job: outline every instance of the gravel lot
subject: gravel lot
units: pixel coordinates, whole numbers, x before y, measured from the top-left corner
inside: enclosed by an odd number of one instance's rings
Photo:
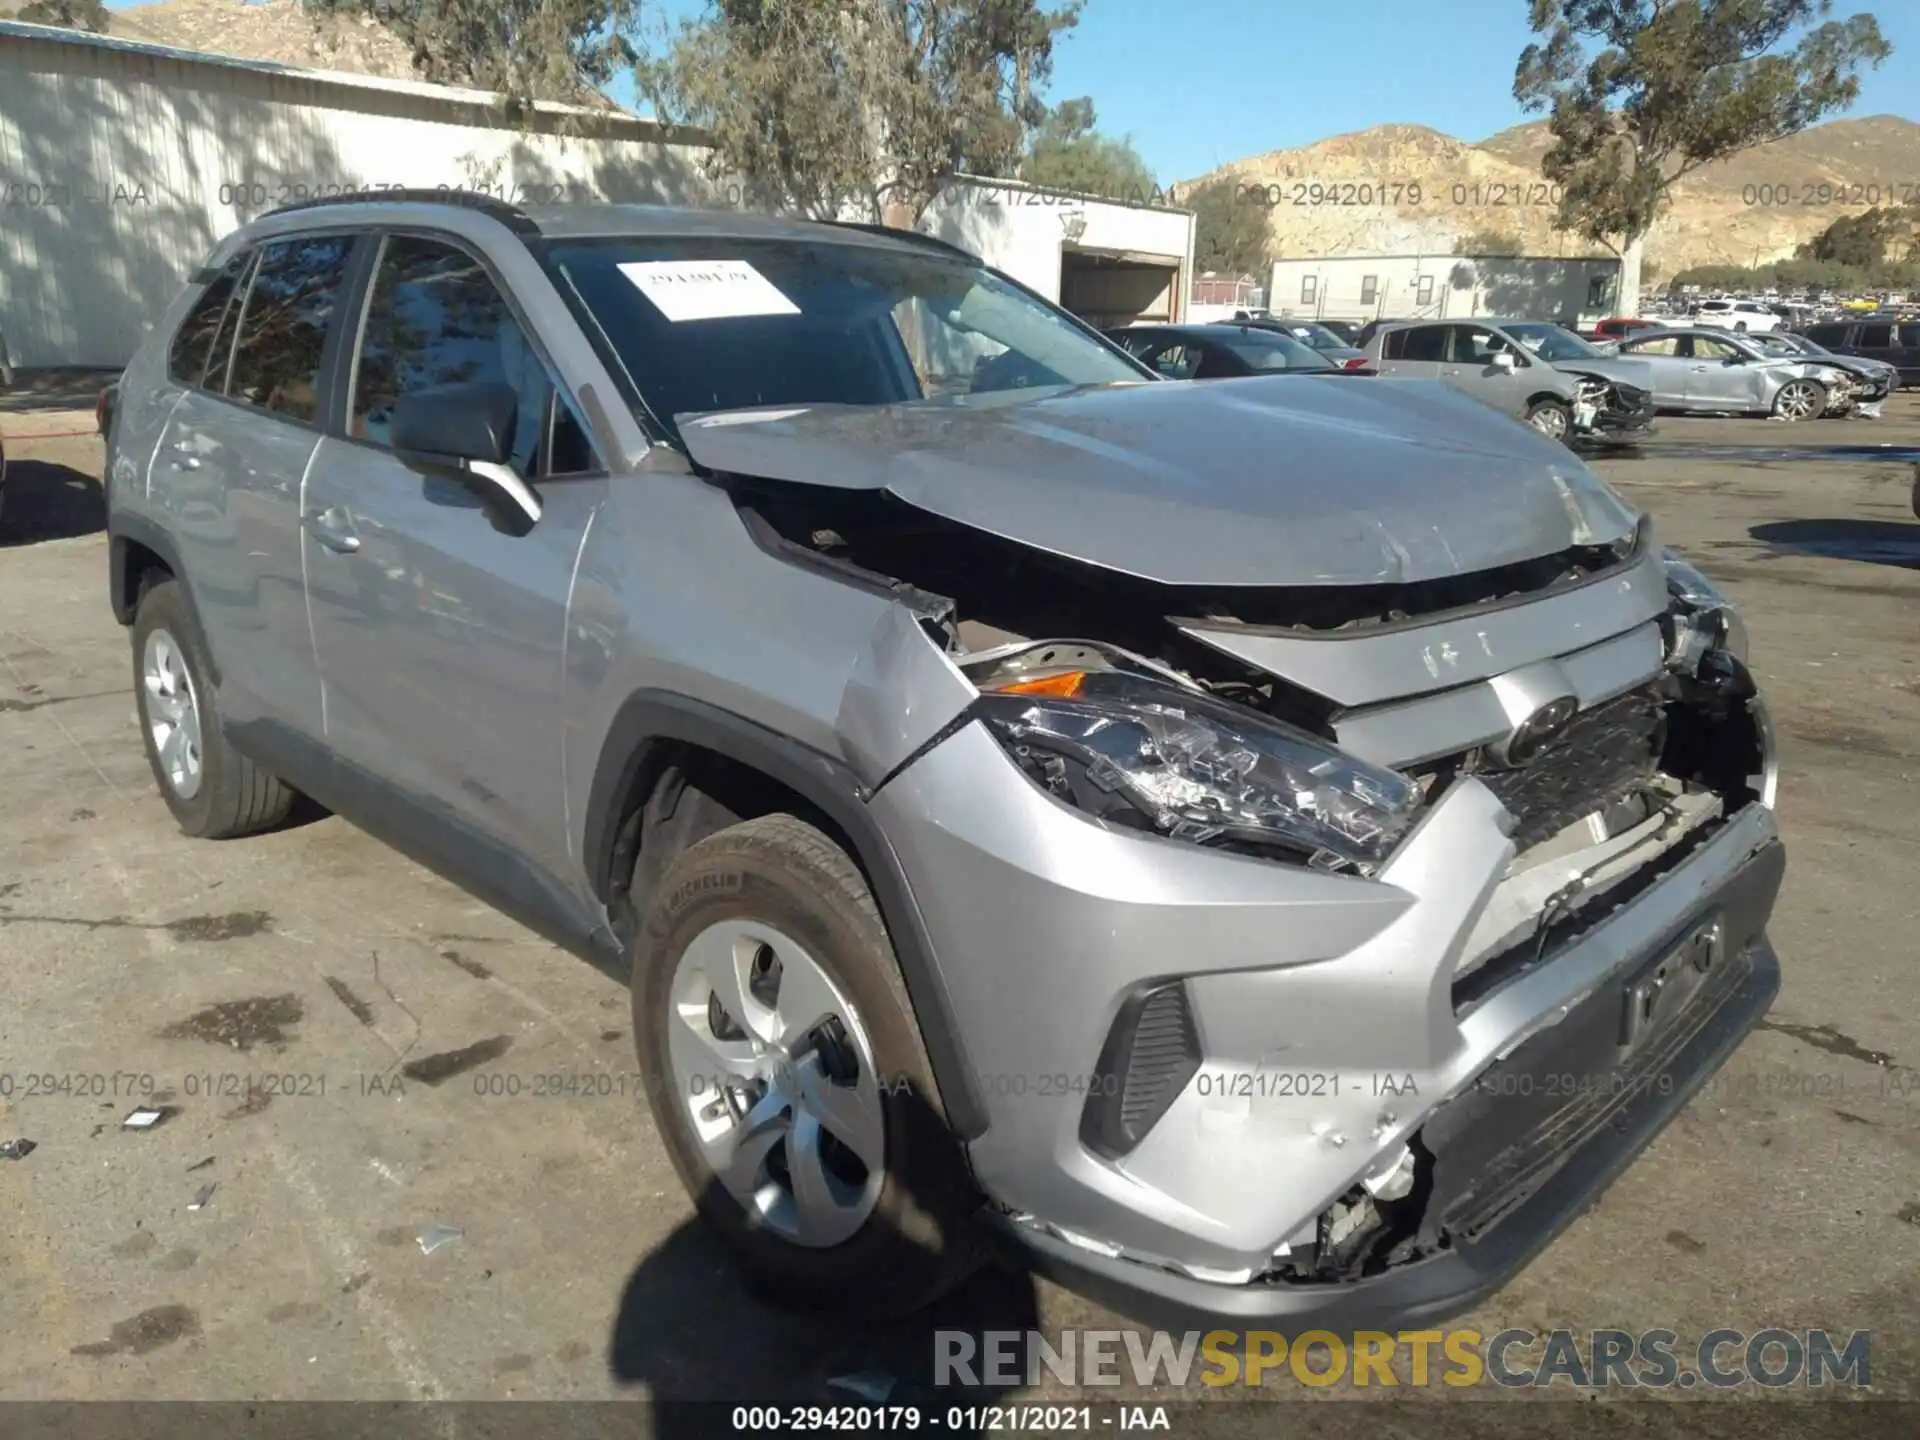
[[[754,1303],[698,1228],[634,1094],[625,990],[332,817],[226,845],[183,839],[153,792],[133,719],[127,641],[107,609],[97,440],[9,440],[10,492],[0,542],[0,1140],[26,1136],[39,1148],[0,1169],[0,1395],[15,1398],[822,1398],[827,1376],[877,1366],[910,1377],[929,1370],[933,1326],[1113,1326],[1112,1318],[1076,1297],[1018,1275],[987,1275],[926,1326],[877,1334],[780,1315]],[[1774,1015],[1600,1205],[1465,1325],[1539,1327],[1872,1329],[1875,1392],[1913,1397],[1920,1378],[1920,979],[1913,936],[1920,817],[1920,526],[1910,508],[1920,397],[1906,395],[1878,422],[1668,421],[1640,455],[1597,464],[1742,604],[1782,735],[1789,872],[1772,931],[1787,974]],[[90,414],[0,413],[8,436],[84,427]],[[120,1128],[148,1081],[175,1113],[144,1134]],[[571,1097],[528,1094],[543,1074],[584,1079]],[[429,1255],[416,1238],[434,1224],[463,1232]],[[1852,451],[1882,444],[1908,448],[1900,463]],[[247,1095],[244,1080],[271,1076],[279,1093]],[[1310,1394],[1279,1374],[1275,1398]]]

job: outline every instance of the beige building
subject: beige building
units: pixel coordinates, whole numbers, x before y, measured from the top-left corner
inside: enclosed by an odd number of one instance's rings
[[[234,228],[277,207],[310,197],[404,187],[476,191],[522,204],[641,202],[729,207],[749,203],[739,187],[707,178],[705,136],[620,112],[545,103],[512,128],[502,123],[497,97],[479,91],[248,60],[37,25],[0,21],[0,358],[17,367],[121,367],[193,268]],[[1181,316],[1191,266],[1194,218],[1187,212],[1066,195],[1005,180],[957,182],[928,210],[920,228],[962,245],[1039,292],[1101,324]]]

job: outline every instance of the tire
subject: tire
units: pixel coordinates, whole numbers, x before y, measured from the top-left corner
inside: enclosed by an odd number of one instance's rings
[[[652,1113],[681,1181],[756,1288],[782,1304],[859,1319],[896,1319],[926,1307],[973,1270],[982,1252],[973,1216],[979,1202],[959,1145],[946,1122],[929,1062],[887,933],[867,884],[851,857],[822,832],[793,815],[775,814],[736,824],[691,846],[668,866],[634,943],[631,989],[634,1035]],[[830,1226],[806,1240],[781,1230],[803,1212],[792,1180],[749,1181],[744,1188],[781,1197],[751,1219],[748,1210],[719,1171],[741,1155],[755,1115],[782,1112],[779,1096],[771,1089],[758,1101],[706,1086],[684,1060],[729,1031],[733,1052],[756,1043],[743,1032],[765,1023],[732,1014],[747,998],[721,1005],[726,1024],[715,1022],[712,955],[739,956],[739,926],[773,933],[781,970],[773,1007],[785,1002],[789,979],[811,960],[850,1013],[842,1053],[867,1050],[841,1073],[875,1074],[884,1156],[842,1191],[865,1193],[865,1210],[847,1206],[837,1223],[858,1226],[842,1236]],[[802,1104],[786,1108],[786,1131],[756,1168],[772,1177],[801,1131]],[[695,1129],[696,1117],[712,1125],[706,1149]],[[807,1067],[797,1059],[783,1069],[789,1079]]]
[[[145,590],[138,603],[132,631],[133,679],[145,750],[160,793],[184,833],[202,839],[231,839],[270,828],[285,820],[297,793],[230,746],[222,731],[204,641],[188,609],[178,581],[168,579]],[[163,756],[158,727],[178,728],[178,721],[168,713],[167,697],[149,681],[150,663],[164,652],[172,657],[171,673],[184,677],[186,702],[192,713],[191,732],[184,745],[198,769],[189,777]],[[172,709],[179,711],[177,684]]]
[[[1525,423],[1549,438],[1566,443],[1570,438],[1572,431],[1571,411],[1566,404],[1556,399],[1543,399],[1532,404],[1526,412]]]
[[[1819,382],[1808,379],[1795,379],[1782,386],[1773,403],[1772,415],[1783,420],[1795,422],[1817,418],[1824,413],[1828,402],[1827,390]]]

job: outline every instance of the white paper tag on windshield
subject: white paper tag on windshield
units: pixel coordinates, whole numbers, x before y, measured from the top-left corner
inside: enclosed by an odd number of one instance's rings
[[[739,317],[800,314],[798,307],[748,262],[741,260],[626,262],[617,268],[672,322]]]

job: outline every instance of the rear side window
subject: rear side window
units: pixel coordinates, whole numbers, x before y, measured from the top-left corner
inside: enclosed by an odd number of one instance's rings
[[[227,392],[229,396],[294,420],[310,422],[317,417],[322,359],[331,319],[336,309],[353,240],[349,235],[301,237],[264,245],[243,306]]]
[[[178,330],[170,348],[168,370],[170,378],[183,386],[202,387],[206,382],[211,359],[217,352],[221,363],[215,367],[216,390],[223,377],[227,346],[218,342],[231,339],[231,325],[227,323],[238,284],[254,255],[245,249],[231,259],[204,289]]]
[[[393,236],[385,244],[375,274],[355,366],[349,435],[380,444],[389,443],[395,405],[404,394],[462,382],[491,381],[511,385],[519,395],[511,463],[524,477],[597,469],[583,430],[566,405],[557,403],[554,383],[489,274],[478,258],[450,243],[423,237]]]
[[[1892,325],[1880,324],[1878,325],[1864,325],[1860,329],[1856,343],[1859,348],[1889,348],[1892,343]]]
[[[1847,334],[1847,326],[1827,324],[1808,327],[1804,332],[1807,337],[1816,343],[1826,346],[1843,343]]]
[[[1449,326],[1426,326],[1395,333],[1400,342],[1399,353],[1392,358],[1419,362],[1440,362],[1446,359]]]
[[[1898,340],[1900,345],[1904,347],[1920,347],[1920,324],[1903,324],[1898,327]]]

